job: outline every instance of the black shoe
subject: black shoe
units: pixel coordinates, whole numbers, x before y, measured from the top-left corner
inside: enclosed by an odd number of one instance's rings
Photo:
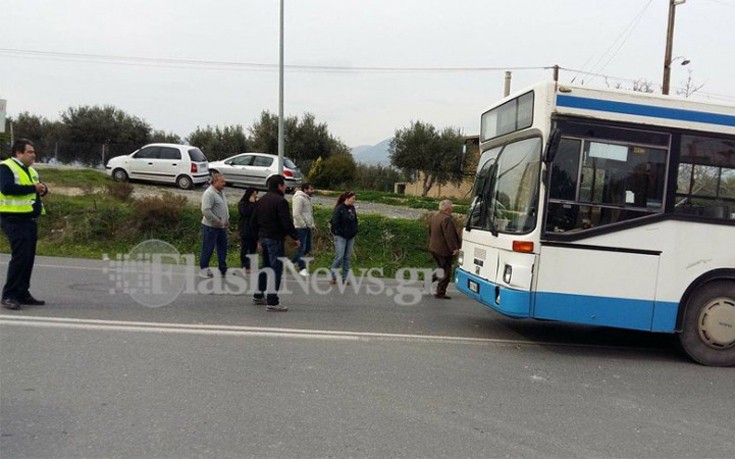
[[[12,298],[5,298],[0,301],[0,304],[7,309],[16,310],[21,309],[21,304],[16,300]]]
[[[27,305],[31,305],[38,306],[45,305],[45,301],[36,299],[32,296],[29,295],[27,298],[20,300],[20,304]]]
[[[435,298],[440,299],[445,299],[447,300],[452,298],[450,297],[445,294],[437,294],[436,293]]]
[[[265,305],[267,304],[266,299],[265,297],[253,297],[253,304],[256,305]]]

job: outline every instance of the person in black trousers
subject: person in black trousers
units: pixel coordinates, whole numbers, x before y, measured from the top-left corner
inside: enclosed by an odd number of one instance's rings
[[[8,238],[12,253],[8,268],[6,282],[3,288],[1,304],[8,309],[20,309],[22,305],[42,305],[46,302],[34,298],[29,291],[31,277],[35,259],[38,230],[36,219],[40,214],[45,213],[41,199],[48,191],[47,186],[40,182],[38,175],[32,166],[36,155],[33,143],[24,139],[15,141],[12,147],[13,156],[0,163],[0,226]]]
[[[277,293],[280,287],[283,270],[283,257],[285,257],[285,237],[290,236],[294,241],[294,247],[298,249],[300,243],[296,229],[293,224],[288,202],[284,197],[286,186],[284,177],[280,175],[274,175],[267,180],[268,192],[257,203],[255,210],[251,218],[251,226],[258,235],[258,241],[263,255],[262,268],[270,268],[274,275],[274,286],[269,285],[267,270],[263,269],[258,274],[258,287],[253,297],[254,304],[266,306],[266,311],[279,311],[284,312],[288,310],[287,306],[281,304]]]
[[[257,198],[257,189],[250,187],[244,193],[238,204],[239,218],[239,232],[241,241],[240,256],[241,265],[247,275],[251,270],[249,255],[257,253],[257,235],[253,230],[251,226],[251,218],[256,206]]]

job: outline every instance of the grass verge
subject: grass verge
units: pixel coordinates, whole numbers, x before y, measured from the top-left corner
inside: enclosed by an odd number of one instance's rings
[[[125,254],[138,244],[149,239],[159,239],[172,244],[181,254],[194,254],[198,261],[201,248],[201,213],[197,205],[187,204],[184,198],[165,193],[160,196],[135,199],[117,198],[109,189],[104,192],[87,192],[77,196],[49,195],[45,200],[47,214],[39,218],[39,232],[38,255],[101,259],[104,253],[113,258],[117,254]],[[352,261],[353,269],[368,268],[382,268],[385,276],[392,277],[400,267],[430,268],[435,264],[427,250],[428,230],[426,218],[415,220],[393,219],[374,214],[360,215],[360,231],[357,237]],[[314,234],[312,269],[330,266],[333,255],[333,243],[327,227],[332,209],[316,207],[314,211],[317,227]],[[239,267],[239,235],[237,225],[237,211],[233,205],[231,212],[233,223],[229,231],[228,266]],[[3,237],[0,241],[0,250],[8,254],[9,250],[7,239]],[[286,255],[292,256],[294,249],[289,242]],[[213,266],[217,256],[212,255]]]

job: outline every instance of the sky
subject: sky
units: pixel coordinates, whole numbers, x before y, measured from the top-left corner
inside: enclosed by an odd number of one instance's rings
[[[560,81],[599,87],[621,85],[630,89],[636,79],[648,81],[660,92],[663,68],[669,0],[284,0],[284,111],[287,117],[312,113],[318,122],[327,124],[331,134],[351,147],[377,144],[416,121],[460,129],[466,135],[477,135],[482,111],[503,96],[505,70],[511,70],[513,91],[552,77],[551,65],[561,65]],[[264,110],[278,114],[278,81],[280,0],[0,0],[0,99],[6,99],[9,117],[26,111],[56,121],[68,107],[109,104],[149,123],[152,128],[186,137],[199,127],[239,125],[250,127]],[[682,88],[689,77],[702,88],[691,97],[735,107],[735,0],[690,0],[676,7],[671,94]]]

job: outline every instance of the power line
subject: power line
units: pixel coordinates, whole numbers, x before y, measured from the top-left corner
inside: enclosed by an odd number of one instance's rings
[[[647,10],[650,6],[653,0],[649,0],[626,27],[621,32],[612,43],[590,68],[590,72],[602,72],[617,54],[626,42],[632,32],[638,24]],[[606,63],[600,66],[600,65],[609,53],[612,53]],[[592,58],[589,58],[582,67],[583,69],[587,68],[587,65]],[[572,82],[579,76],[577,75],[572,80]],[[617,45],[617,49],[613,50]],[[617,44],[621,41],[619,45]]]
[[[278,71],[278,65],[252,62],[218,61],[187,59],[155,58],[130,56],[54,52],[30,50],[0,48],[0,56],[5,55],[13,58],[55,60],[66,62],[79,62],[97,64],[104,64],[163,67],[195,67],[207,69],[215,69],[239,71]],[[294,71],[321,73],[452,73],[514,71],[537,70],[551,70],[556,66],[527,66],[505,67],[494,66],[464,67],[409,67],[329,66],[285,65],[284,67]],[[601,73],[563,67],[559,67],[560,70],[578,73],[572,79],[572,84],[579,75],[586,75],[634,83],[640,79],[617,77]],[[732,96],[698,92],[700,94],[723,100],[735,100]]]
[[[722,0],[705,0],[707,1],[725,6],[732,7],[730,8],[735,8],[735,3],[732,3],[726,2]]]
[[[271,71],[279,69],[277,64],[272,64],[249,62],[198,60],[190,59],[152,58],[147,57],[92,54],[68,53],[0,48],[0,55],[6,55],[14,57],[78,62],[171,67],[195,67],[244,71]],[[364,72],[379,73],[448,73],[517,71],[526,70],[548,70],[553,66],[527,66],[505,67],[476,66],[454,67],[387,67],[353,66],[297,65],[283,65],[293,71],[316,72],[326,73],[333,72],[356,73]]]

